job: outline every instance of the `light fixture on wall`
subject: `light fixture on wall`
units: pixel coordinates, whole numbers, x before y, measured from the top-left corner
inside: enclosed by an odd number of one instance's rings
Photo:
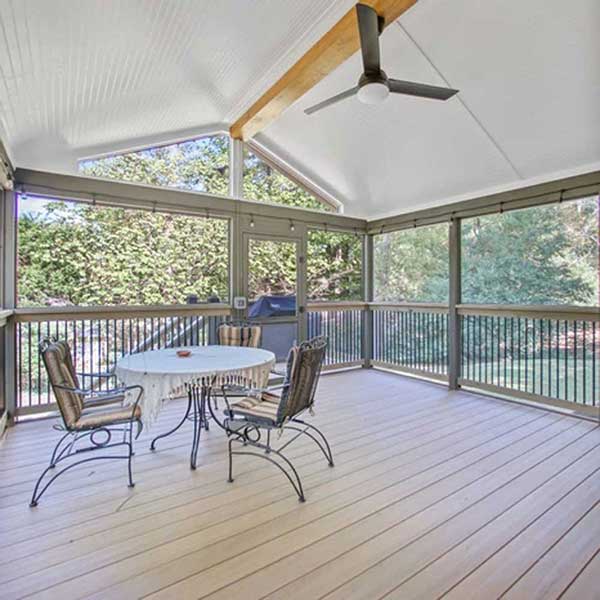
[[[290,224],[289,228],[291,232],[294,232],[295,230],[295,226],[292,220],[290,220]]]
[[[254,220],[253,215],[250,215],[250,222],[249,224],[251,228],[253,228],[255,227],[255,223]]]

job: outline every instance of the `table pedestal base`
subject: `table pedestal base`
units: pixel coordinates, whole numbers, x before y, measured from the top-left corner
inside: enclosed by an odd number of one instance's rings
[[[156,442],[160,439],[165,438],[173,434],[181,428],[187,420],[193,422],[193,431],[192,444],[190,456],[190,468],[195,471],[197,464],[197,456],[202,429],[209,430],[209,418],[208,411],[212,414],[212,410],[210,406],[211,387],[206,385],[187,385],[188,399],[186,410],[180,422],[172,429],[155,437],[150,444],[150,451],[156,450]]]

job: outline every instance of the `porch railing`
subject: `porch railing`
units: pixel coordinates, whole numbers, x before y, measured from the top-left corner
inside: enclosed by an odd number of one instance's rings
[[[373,315],[373,365],[445,381],[448,375],[448,307],[442,304],[413,304],[405,303],[399,304],[385,303],[381,304],[371,303],[370,308]]]
[[[16,360],[16,417],[55,410],[52,392],[38,350],[39,343],[46,335],[68,340],[72,350],[77,372],[101,372],[110,370],[121,356],[130,353],[161,348],[214,343],[217,325],[230,315],[230,307],[223,305],[187,305],[168,307],[68,307],[37,309],[19,309],[15,310]],[[84,380],[83,385],[91,383]],[[105,386],[112,382],[103,382]]]
[[[458,308],[460,331],[459,361],[461,386],[556,405],[598,417],[600,412],[600,310],[571,307],[490,306],[462,304]],[[214,344],[216,328],[232,312],[226,305],[193,305],[180,307],[142,307],[17,309],[14,314],[16,343],[16,416],[54,410],[53,399],[37,349],[40,340],[48,334],[66,338],[72,345],[77,371],[102,371],[110,369],[121,355],[135,351],[192,344]],[[447,382],[450,349],[448,307],[442,304],[398,304],[351,302],[312,302],[307,307],[307,336],[326,335],[329,339],[325,369],[371,365]]]
[[[476,305],[463,304],[458,307],[461,340],[458,348],[461,370],[458,382],[461,386],[558,406],[596,417],[600,417],[600,310],[575,307]],[[371,304],[373,331],[373,365],[447,382],[449,358],[448,307],[442,304]]]
[[[363,302],[316,302],[308,304],[308,338],[320,335],[327,336],[329,341],[326,352],[325,363],[325,369],[342,368],[363,365],[365,356],[364,339],[364,315],[369,306]]]
[[[458,310],[461,321],[461,377],[458,382],[464,387],[474,387],[494,392],[515,395],[526,399],[553,404],[596,416],[600,410],[600,310],[574,307],[531,306],[459,305]]]

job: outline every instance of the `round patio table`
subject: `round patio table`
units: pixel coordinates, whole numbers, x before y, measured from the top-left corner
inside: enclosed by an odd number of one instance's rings
[[[116,363],[115,374],[125,385],[141,385],[145,391],[140,402],[142,409],[142,418],[145,424],[153,423],[165,401],[186,394],[188,399],[186,410],[180,422],[172,429],[155,437],[149,447],[154,450],[158,440],[169,436],[178,430],[186,421],[191,420],[194,426],[190,459],[191,468],[196,469],[197,455],[202,428],[208,429],[208,411],[215,417],[210,401],[211,389],[228,384],[260,389],[267,385],[269,374],[275,364],[275,355],[270,351],[253,348],[226,346],[192,346],[148,351],[124,356]],[[177,356],[178,351],[191,351],[188,357]]]

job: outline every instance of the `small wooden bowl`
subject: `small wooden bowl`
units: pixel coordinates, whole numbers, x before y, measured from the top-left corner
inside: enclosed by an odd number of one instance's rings
[[[191,350],[178,350],[176,353],[177,356],[181,358],[183,358],[191,356],[192,353]]]

